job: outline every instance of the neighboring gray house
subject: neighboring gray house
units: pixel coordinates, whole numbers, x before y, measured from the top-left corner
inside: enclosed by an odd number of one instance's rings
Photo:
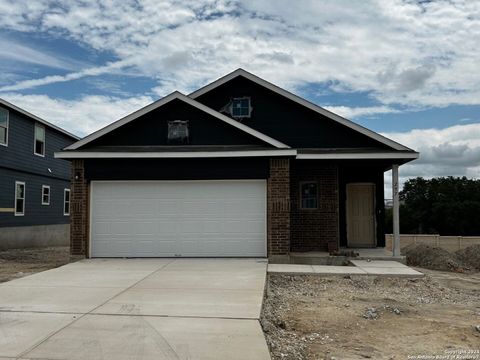
[[[70,162],[54,158],[54,153],[78,140],[76,136],[0,98],[0,249],[45,245],[68,244],[69,235],[70,211]]]

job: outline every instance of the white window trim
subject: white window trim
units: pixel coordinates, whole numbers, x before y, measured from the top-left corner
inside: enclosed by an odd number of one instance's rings
[[[7,113],[6,131],[6,143],[0,142],[1,147],[2,146],[8,147],[9,133],[9,113],[10,113],[8,109],[1,108],[3,109],[8,112]]]
[[[318,188],[319,190],[318,182],[313,180],[312,181],[306,180],[304,181],[300,181],[299,184],[299,209],[302,210],[308,211],[313,210],[318,210],[319,206],[319,199]],[[316,185],[316,207],[303,207],[302,196],[302,186],[306,184],[310,184],[312,183]]]
[[[34,128],[34,140],[33,147],[34,155],[42,157],[45,157],[46,149],[46,130],[45,126],[39,123],[35,123]],[[42,154],[36,152],[36,140],[37,142],[36,135],[36,128],[37,126],[42,128],[44,129],[43,150],[44,153]]]
[[[65,216],[69,216],[71,211],[71,190],[67,188],[65,188],[64,191],[63,211],[63,215]],[[65,212],[66,199],[66,195],[67,191],[69,193],[68,210],[68,212]]]
[[[237,118],[250,118],[253,109],[251,105],[251,98],[247,96],[242,96],[244,97],[236,97],[232,98],[230,113],[232,117]],[[243,100],[247,99],[249,108],[248,115],[235,115],[233,114],[234,110],[234,102]]]
[[[15,181],[15,191],[14,210],[14,216],[24,216],[25,214],[25,207],[26,191],[26,187],[25,182],[19,181]],[[24,189],[23,190],[23,212],[17,212],[17,188],[18,186],[16,185],[23,185]]]
[[[48,185],[42,185],[41,204],[44,205],[50,205],[50,196],[51,198],[50,186]],[[48,202],[44,202],[44,189],[48,189]]]

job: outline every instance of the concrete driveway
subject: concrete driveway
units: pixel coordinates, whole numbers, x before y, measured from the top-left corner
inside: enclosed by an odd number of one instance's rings
[[[0,285],[0,358],[35,359],[113,359],[117,360],[130,359],[270,359],[268,349],[258,319],[260,314],[266,273],[266,260],[260,259],[92,259],[78,262],[5,283]]]

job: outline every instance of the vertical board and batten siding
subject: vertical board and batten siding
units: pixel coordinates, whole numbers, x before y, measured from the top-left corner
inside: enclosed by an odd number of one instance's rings
[[[54,153],[74,142],[75,140],[45,125],[45,157],[34,155],[34,131],[36,121],[8,108],[9,112],[8,146],[0,146],[0,209],[12,209],[15,205],[15,181],[25,182],[26,193],[25,198],[25,216],[15,216],[13,212],[0,211],[0,227],[40,225],[61,224],[69,224],[69,217],[63,215],[63,203],[64,189],[70,187],[70,162],[68,161],[54,158]],[[50,205],[42,205],[41,200],[42,185],[49,185],[51,196]]]
[[[252,109],[251,117],[241,120],[244,124],[294,148],[366,148],[391,149],[386,145],[334,121],[291,100],[245,78],[240,76],[200,96],[195,100],[218,111],[228,104],[233,97],[250,97]]]

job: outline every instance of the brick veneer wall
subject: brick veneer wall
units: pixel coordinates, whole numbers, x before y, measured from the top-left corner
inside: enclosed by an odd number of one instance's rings
[[[70,249],[71,255],[80,255],[87,256],[88,252],[88,187],[88,183],[84,176],[84,160],[72,160],[72,179],[70,199],[70,218],[71,222],[70,231]]]
[[[267,201],[268,207],[267,212],[268,256],[275,255],[287,255],[290,251],[290,159],[270,159],[270,175],[267,184]]]
[[[292,163],[291,174],[291,251],[327,251],[329,241],[338,248],[339,234],[339,228],[338,213],[339,209],[338,188],[338,173],[336,165],[324,165],[311,161],[297,161]],[[300,181],[316,181],[318,184],[318,209],[300,209]]]

